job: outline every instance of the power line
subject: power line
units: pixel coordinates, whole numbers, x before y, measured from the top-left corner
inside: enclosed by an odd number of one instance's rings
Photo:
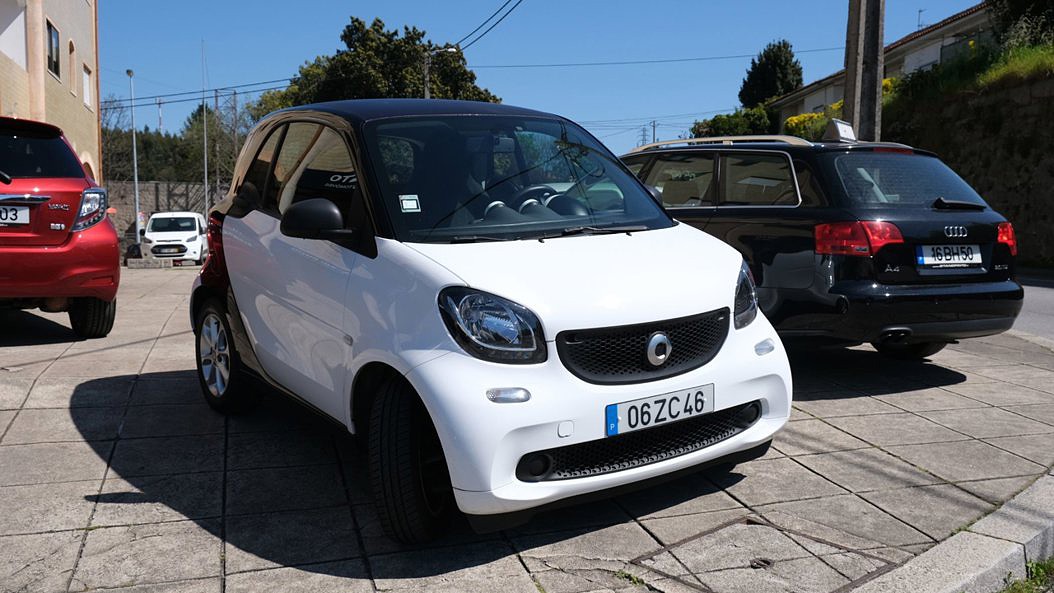
[[[458,46],[478,31],[490,21],[506,7],[513,0],[506,0],[496,11],[489,16],[473,30],[455,43],[454,45]]]
[[[537,68],[578,67],[588,67],[674,63],[736,59],[755,58],[758,54],[737,54],[735,55],[713,56],[640,60],[589,62],[562,63],[511,64],[497,65],[476,65],[470,67],[475,69]],[[832,48],[820,48],[795,51],[795,54],[840,51],[846,49],[842,47],[834,47]]]
[[[223,91],[283,82],[291,82],[294,78],[284,78],[237,85],[231,85],[206,89],[204,92]],[[190,95],[199,95],[203,92],[201,88],[196,90],[156,95],[137,97],[136,100],[159,99],[163,99],[171,97],[178,97]],[[104,104],[129,102],[128,98],[118,98],[120,99],[105,100],[100,103]],[[166,101],[166,103],[174,102],[176,101]],[[285,87],[276,87],[280,89]]]
[[[517,0],[515,4],[503,15],[481,34],[461,48],[462,52],[466,50],[476,43],[499,24],[515,10],[524,0]]]
[[[113,102],[105,102],[100,108],[104,110],[122,108],[138,108],[150,106],[156,106],[156,102],[139,102],[143,98],[137,97],[135,105],[128,105],[124,100]],[[201,103],[200,90],[193,92],[199,96],[194,96],[187,98],[163,101],[163,105],[167,105],[190,102],[196,102]],[[284,89],[286,86],[277,86],[269,88],[255,89],[243,92],[248,94]],[[224,87],[217,89],[208,89],[216,92],[235,88],[233,87]]]

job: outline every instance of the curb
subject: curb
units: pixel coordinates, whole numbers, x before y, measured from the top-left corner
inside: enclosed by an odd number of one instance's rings
[[[1027,341],[1045,348],[1054,352],[1054,340],[1017,330],[1011,329],[1004,332],[1008,335]]]
[[[891,592],[918,593],[992,593],[1000,591],[1011,581],[1027,578],[1026,564],[1054,556],[1054,469],[1046,474],[1001,507],[962,532],[956,534],[898,568],[874,579],[853,590],[857,593],[887,593]]]
[[[1009,582],[1027,578],[1027,563],[1040,561],[1054,556],[1054,468],[1048,468],[1047,473],[996,510],[979,520],[964,531],[956,534],[899,567],[853,589],[854,593],[995,593],[1003,590]],[[1054,340],[1010,329],[1007,334],[1054,351]]]

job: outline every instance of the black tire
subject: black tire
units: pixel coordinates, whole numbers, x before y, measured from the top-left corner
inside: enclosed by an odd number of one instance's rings
[[[381,386],[371,407],[368,450],[370,481],[374,500],[385,532],[395,540],[409,544],[422,543],[436,538],[445,530],[454,511],[454,501],[447,467],[440,442],[427,411],[412,388],[402,380],[392,380]]]
[[[244,371],[232,340],[232,335],[223,306],[218,300],[213,299],[206,302],[197,313],[194,326],[197,376],[204,397],[209,406],[222,413],[236,413],[246,410],[256,401],[249,378]],[[227,371],[226,380],[222,379],[221,365],[226,365]],[[206,368],[205,360],[212,361]],[[209,353],[209,357],[203,357],[203,352]],[[202,336],[205,331],[210,336]]]
[[[78,337],[88,339],[105,337],[111,331],[114,324],[116,313],[116,300],[108,302],[95,298],[77,298],[71,303],[68,313],[72,329]]]
[[[921,343],[902,344],[884,343],[886,344],[874,343],[872,345],[877,351],[884,356],[899,360],[921,360],[931,356],[939,352],[945,348],[948,343],[942,342],[919,342]]]

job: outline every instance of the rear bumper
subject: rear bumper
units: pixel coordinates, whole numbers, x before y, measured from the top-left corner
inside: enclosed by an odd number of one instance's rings
[[[1020,283],[1008,281],[948,285],[904,286],[884,285],[867,282],[851,282],[835,284],[829,292],[831,306],[826,314],[812,316],[808,323],[788,319],[780,333],[787,338],[806,337],[825,337],[854,342],[870,342],[879,340],[891,332],[905,337],[904,342],[944,341],[998,334],[1011,328],[1022,307],[1024,293]]]
[[[5,262],[0,268],[0,299],[27,299],[61,297],[94,297],[106,301],[115,300],[120,277],[120,263],[117,232],[108,218],[88,229],[72,234],[66,242],[57,246],[0,246],[0,261]]]

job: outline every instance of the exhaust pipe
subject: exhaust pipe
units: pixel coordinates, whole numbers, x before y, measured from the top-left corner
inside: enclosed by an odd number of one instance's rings
[[[912,330],[909,328],[888,328],[881,333],[877,341],[879,344],[894,343],[902,343],[912,336]]]

